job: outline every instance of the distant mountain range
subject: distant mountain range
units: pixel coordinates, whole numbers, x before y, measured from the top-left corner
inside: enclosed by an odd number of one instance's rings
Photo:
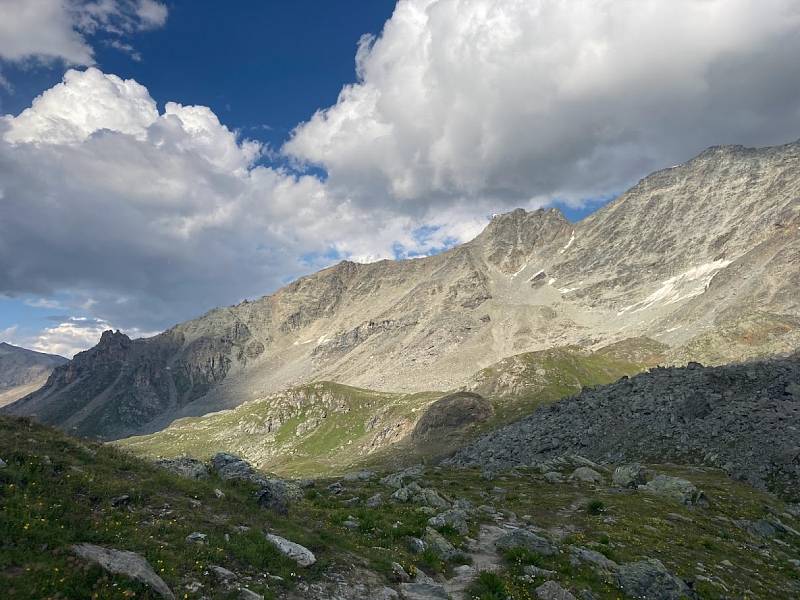
[[[684,364],[691,359],[716,364],[790,353],[800,345],[800,143],[770,148],[714,147],[682,165],[656,172],[586,219],[573,225],[557,209],[521,210],[494,217],[478,238],[438,255],[420,259],[362,264],[344,262],[299,280],[258,300],[216,310],[148,339],[132,340],[120,333],[106,332],[97,346],[55,370],[44,387],[5,409],[17,415],[30,415],[82,435],[111,439],[160,430],[174,419],[232,408],[308,382],[329,381],[385,392],[404,393],[472,388],[490,394],[514,384],[514,377],[525,364],[509,356],[569,346],[590,352],[624,340],[647,338],[647,350],[665,364]],[[500,369],[482,389],[478,373],[490,367]]]
[[[14,346],[4,342],[0,342],[0,406],[5,406],[31,393],[43,385],[54,368],[66,364],[69,360],[60,356],[42,353]]]

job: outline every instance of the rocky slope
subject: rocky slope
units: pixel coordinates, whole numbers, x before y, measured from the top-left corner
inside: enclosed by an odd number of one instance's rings
[[[800,353],[791,358],[707,368],[693,362],[685,368],[659,368],[613,384],[584,390],[576,396],[536,411],[526,418],[486,435],[457,453],[448,462],[459,465],[480,465],[491,469],[535,464],[566,453],[577,453],[594,460],[614,463],[653,460],[712,465],[723,469],[735,477],[763,489],[768,488],[800,501]]]
[[[69,415],[67,425],[85,433],[109,438],[160,429],[173,419],[231,407],[304,382],[327,380],[373,389],[407,393],[468,386],[474,373],[512,355],[568,345],[595,349],[625,338],[645,336],[665,345],[665,361],[683,363],[690,359],[716,363],[787,353],[800,346],[800,143],[771,148],[720,147],[709,149],[688,163],[650,175],[609,205],[574,225],[557,210],[517,211],[495,217],[476,239],[439,255],[421,259],[360,264],[345,262],[301,279],[262,299],[213,311],[148,340],[131,341],[119,334],[107,334],[98,346],[55,372],[44,388],[13,406],[12,411],[55,423]]]
[[[283,474],[319,475],[339,472],[363,463],[428,458],[454,449],[476,434],[526,413],[534,406],[555,401],[584,387],[610,382],[641,371],[648,363],[632,361],[653,357],[631,356],[632,350],[622,352],[625,358],[616,356],[627,343],[621,343],[594,353],[577,348],[559,348],[512,357],[522,368],[491,367],[474,376],[472,387],[487,395],[462,392],[446,395],[442,392],[396,393],[374,391],[328,382],[318,382],[285,390],[245,403],[234,409],[212,413],[201,417],[180,419],[158,433],[119,440],[118,446],[147,457],[175,457],[183,455],[206,458],[221,451],[239,454],[258,466]],[[630,348],[648,346],[641,340],[631,340]]]
[[[27,395],[41,387],[46,381],[53,369],[69,361],[61,356],[42,353],[0,342],[0,407],[11,403]]]
[[[500,598],[631,600],[639,598],[791,600],[800,595],[800,508],[730,479],[718,469],[621,465],[620,471],[647,483],[640,488],[582,457],[564,457],[551,461],[546,470],[524,469],[499,474],[417,465],[398,473],[355,471],[340,479],[282,480],[255,470],[240,458],[223,453],[206,462],[187,459],[152,465],[105,445],[81,441],[27,421],[0,416],[0,585],[7,600],[42,598],[306,600],[494,600]]]

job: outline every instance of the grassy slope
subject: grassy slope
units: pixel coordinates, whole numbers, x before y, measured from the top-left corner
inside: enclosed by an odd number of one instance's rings
[[[450,572],[463,558],[444,563],[431,554],[411,555],[406,548],[406,535],[421,536],[428,516],[411,505],[384,504],[378,509],[345,506],[343,500],[392,493],[376,481],[345,483],[345,492],[335,497],[326,490],[329,481],[318,481],[284,518],[255,507],[250,489],[213,480],[197,482],[181,479],[111,447],[81,442],[49,429],[21,420],[0,418],[0,456],[10,464],[0,471],[0,581],[5,598],[152,598],[146,589],[122,577],[112,577],[71,557],[68,545],[86,541],[142,553],[180,598],[230,597],[209,574],[209,565],[220,565],[238,573],[246,586],[274,598],[289,595],[299,582],[321,580],[328,571],[344,572],[355,564],[368,569],[389,586],[390,563],[396,560],[411,572],[421,568],[429,574]],[[658,497],[577,483],[547,484],[539,474],[525,470],[486,481],[479,472],[432,469],[421,483],[449,496],[512,511],[542,528],[562,530],[567,542],[590,546],[619,562],[654,557],[688,580],[702,573],[728,588],[698,580],[695,585],[701,598],[738,597],[780,599],[796,598],[800,590],[800,572],[786,558],[800,554],[800,537],[782,533],[777,540],[750,537],[735,521],[779,515],[785,524],[800,530],[800,520],[786,514],[784,504],[716,471],[665,466],[658,469],[689,478],[708,493],[710,508],[693,510]],[[541,581],[527,583],[520,575],[521,563],[533,562],[556,571],[559,582],[575,592],[590,588],[598,599],[624,598],[608,579],[570,563],[567,552],[552,558],[524,555],[510,556],[498,581],[515,598],[530,598]],[[319,564],[302,571],[281,557],[264,541],[262,530],[271,530],[312,548]],[[209,546],[188,545],[184,537],[195,530],[209,534]],[[131,496],[130,508],[112,508],[110,499],[125,493]],[[192,580],[203,583],[201,592],[188,592],[184,586]],[[443,533],[461,548],[466,539],[451,531]],[[342,524],[351,515],[359,519],[358,528],[350,530]],[[592,499],[600,510],[593,514],[585,508]],[[284,582],[271,581],[266,574],[283,576]],[[218,499],[213,488],[221,488],[227,497]],[[248,533],[237,532],[240,525],[252,527]],[[474,537],[478,523],[472,524],[470,535]]]
[[[120,440],[118,445],[140,455],[171,457],[186,454],[204,459],[219,451],[235,452],[263,468],[290,475],[319,475],[340,472],[361,463],[391,460],[392,445],[409,433],[427,406],[441,396],[443,392],[400,394],[372,391],[329,382],[317,382],[247,403],[233,410],[177,421],[168,428],[154,434]],[[552,402],[580,391],[582,387],[612,382],[625,375],[632,375],[652,364],[653,342],[646,343],[638,339],[623,342],[593,354],[575,347],[522,354],[508,358],[478,373],[470,387],[490,399],[495,407],[495,416],[488,422],[456,436],[463,444],[465,435],[473,435],[522,417],[541,404]],[[402,443],[396,450],[404,456],[413,458],[452,451],[452,442],[447,440],[436,447],[414,448]],[[374,440],[383,429],[393,433],[387,439]]]

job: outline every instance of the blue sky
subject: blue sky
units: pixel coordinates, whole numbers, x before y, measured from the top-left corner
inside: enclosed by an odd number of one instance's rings
[[[557,205],[573,221],[583,218],[653,171],[688,160],[708,146],[720,144],[770,145],[800,138],[800,5],[794,0],[645,0],[635,3],[496,2],[492,0],[408,0],[257,2],[162,0],[42,0],[0,1],[0,340],[67,355],[92,345],[104,327],[120,328],[133,335],[147,335],[218,306],[266,294],[298,276],[344,258],[363,261],[435,253],[475,236],[494,212]]]

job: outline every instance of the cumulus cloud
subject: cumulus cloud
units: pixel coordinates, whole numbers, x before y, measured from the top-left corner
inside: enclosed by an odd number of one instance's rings
[[[62,60],[69,64],[84,65],[93,64],[94,51],[87,39],[88,35],[99,33],[115,36],[121,36],[163,26],[166,21],[168,10],[164,4],[155,0],[1,0],[0,5],[0,58],[16,62],[30,60]]]
[[[527,198],[578,198],[615,191],[651,170],[685,160],[706,146],[724,143],[767,144],[800,138],[800,2],[787,0],[400,0],[379,38],[362,38],[357,55],[358,83],[344,87],[337,102],[297,128],[284,150],[299,160],[321,166],[328,171],[331,188],[343,189],[365,205],[381,197],[406,212],[428,211],[432,205],[449,206],[454,198],[493,199],[496,205],[511,206]]]
[[[425,239],[414,236],[418,221],[377,209],[366,215],[342,197],[332,197],[321,180],[259,165],[260,145],[226,128],[209,108],[167,103],[162,113],[142,85],[93,69],[67,71],[64,81],[43,93],[18,115],[0,118],[0,202],[4,217],[0,221],[0,294],[67,297],[67,306],[126,329],[133,327],[151,330],[170,325],[214,306],[260,295],[285,283],[287,278],[324,266],[342,255],[366,260],[393,255],[397,242],[411,255],[439,243],[443,234],[434,232]]]

